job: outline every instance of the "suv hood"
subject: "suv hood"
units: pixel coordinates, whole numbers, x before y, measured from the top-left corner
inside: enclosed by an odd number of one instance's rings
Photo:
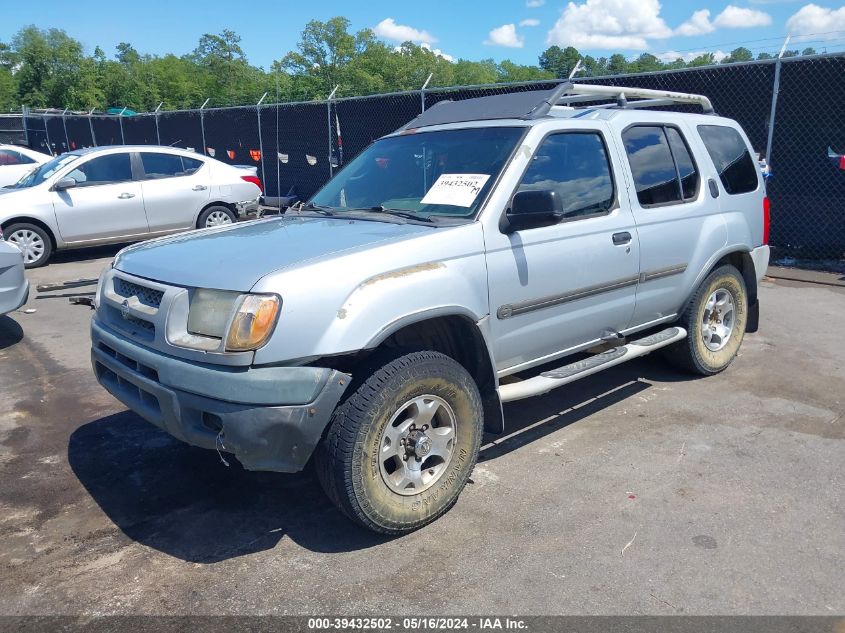
[[[132,245],[118,253],[114,266],[120,271],[169,284],[246,292],[264,276],[280,269],[315,260],[366,248],[378,243],[405,239],[438,229],[418,225],[332,218],[282,217],[218,228],[199,230]]]

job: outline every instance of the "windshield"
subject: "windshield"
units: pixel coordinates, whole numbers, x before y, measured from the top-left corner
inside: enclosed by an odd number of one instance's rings
[[[361,153],[311,199],[311,205],[329,207],[338,211],[348,210],[399,211],[421,218],[432,216],[472,217],[511,154],[524,129],[520,127],[486,127],[403,134],[378,140]]]
[[[63,154],[39,166],[22,177],[14,186],[16,188],[26,188],[39,185],[52,176],[61,168],[80,158],[78,154]]]

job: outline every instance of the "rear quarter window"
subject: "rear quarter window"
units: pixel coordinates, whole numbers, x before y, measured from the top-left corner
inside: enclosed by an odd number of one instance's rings
[[[751,192],[758,188],[758,168],[748,149],[746,144],[739,132],[733,128],[721,125],[698,125],[698,131],[719,175],[721,182],[727,193],[733,195]]]

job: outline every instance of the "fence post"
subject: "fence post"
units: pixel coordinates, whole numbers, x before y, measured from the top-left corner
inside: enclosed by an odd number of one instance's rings
[[[425,112],[425,95],[426,89],[431,79],[432,79],[433,73],[430,73],[420,90],[421,102],[421,112]]]
[[[339,86],[336,85],[328,97],[326,102],[327,104],[327,119],[328,141],[328,160],[331,178],[333,176],[332,149],[332,135],[331,112],[331,102]]]
[[[66,112],[69,110],[66,107],[62,114],[62,119],[64,130],[66,141],[66,151],[70,151],[69,139],[67,130],[66,121]]]
[[[123,117],[127,107],[124,107],[118,116],[120,117],[119,120],[121,135],[122,145],[126,145],[125,141],[123,121]]]
[[[261,181],[266,189],[266,184],[264,160],[263,141],[261,125],[260,106],[269,93],[265,92],[256,105],[259,142],[259,150],[261,170]],[[276,195],[281,195],[280,193]]]
[[[210,98],[207,98],[200,108],[201,127],[202,145],[202,152],[205,156],[207,153],[205,134],[204,125],[204,110],[206,106],[210,100]]]
[[[775,64],[775,72],[773,84],[773,89],[766,149],[766,164],[771,166],[771,156],[776,115],[777,103],[779,92],[780,77],[782,61],[783,56],[791,36],[788,35],[781,49]]]
[[[160,103],[156,108],[154,112],[156,132],[157,142],[158,145],[161,145],[159,126],[159,112],[164,102],[160,102]]]
[[[25,105],[22,105],[23,124],[24,138],[25,143],[27,147],[30,147],[29,137],[28,130],[28,123],[29,107]]]
[[[56,155],[53,152],[50,141],[49,131],[47,119],[47,115],[42,113],[42,120],[44,124],[46,138],[48,153],[52,156]]]
[[[88,112],[90,130],[91,134],[92,142],[92,147],[96,147],[97,145],[93,124],[92,116],[94,111],[94,107]]]

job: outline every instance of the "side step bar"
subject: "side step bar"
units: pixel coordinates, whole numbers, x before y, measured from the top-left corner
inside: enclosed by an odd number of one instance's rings
[[[518,382],[499,386],[499,394],[502,402],[508,402],[542,394],[608,368],[642,356],[687,337],[686,329],[678,327],[671,327],[640,339],[632,341],[627,344],[543,373],[533,378]]]

